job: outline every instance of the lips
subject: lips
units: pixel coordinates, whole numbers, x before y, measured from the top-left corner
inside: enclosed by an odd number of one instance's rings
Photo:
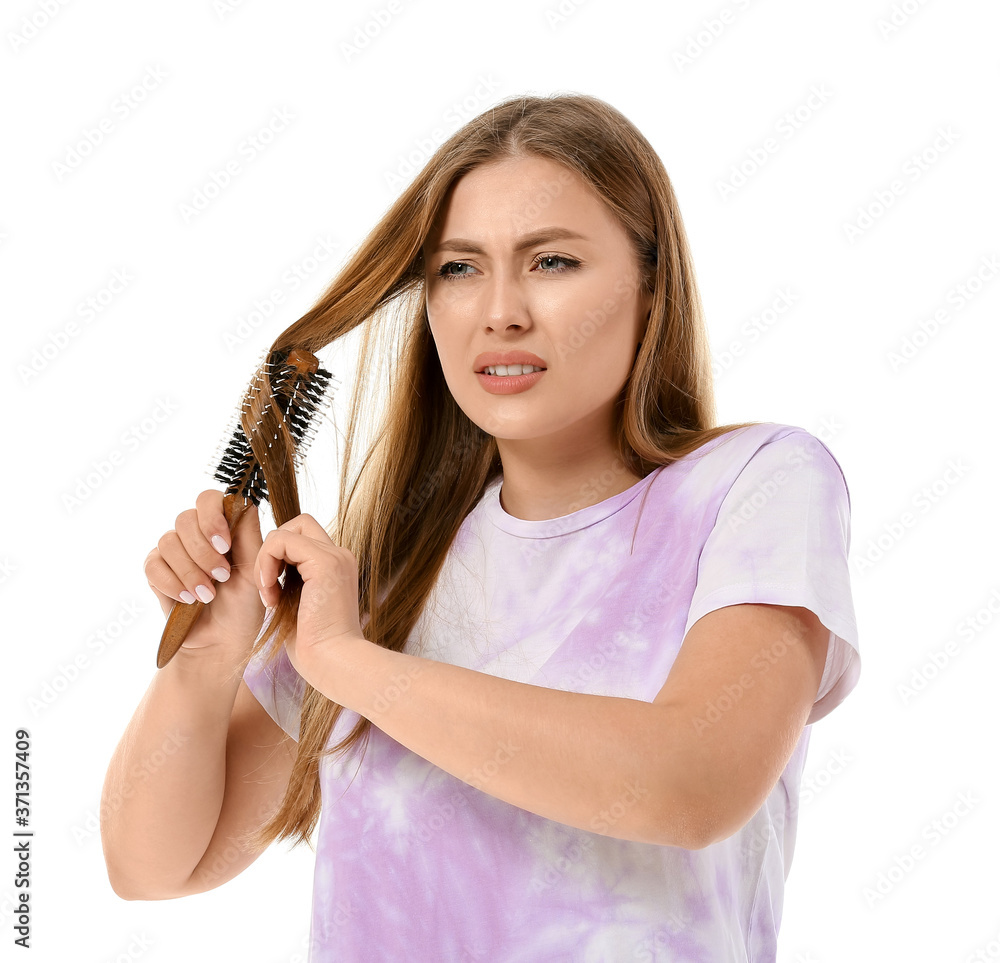
[[[477,378],[484,389],[492,394],[515,394],[528,390],[544,377],[545,370],[519,375],[499,376],[482,373],[477,373]]]
[[[535,366],[547,370],[547,363],[536,355],[530,352],[519,350],[500,352],[488,352],[480,354],[474,361],[474,372],[478,374],[483,373],[487,367],[517,364]]]

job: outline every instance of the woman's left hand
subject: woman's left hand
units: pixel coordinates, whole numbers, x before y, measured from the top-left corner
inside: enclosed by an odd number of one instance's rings
[[[349,550],[335,544],[320,523],[309,514],[300,514],[267,534],[258,553],[254,572],[265,607],[272,607],[277,603],[281,589],[277,579],[285,563],[295,565],[303,583],[300,597],[295,634],[286,641],[285,647],[293,667],[308,682],[323,658],[336,652],[338,644],[352,638],[363,637],[358,604],[358,573],[356,557]]]

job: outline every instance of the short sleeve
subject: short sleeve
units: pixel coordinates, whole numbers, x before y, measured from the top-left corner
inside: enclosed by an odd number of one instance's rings
[[[739,473],[722,502],[716,521],[699,558],[697,582],[684,631],[710,611],[733,604],[758,603],[805,607],[812,611],[830,632],[827,659],[818,692],[806,724],[816,722],[841,703],[857,684],[861,666],[848,560],[850,541],[850,494],[841,467],[825,444],[805,429],[795,428],[759,446]]]
[[[276,663],[265,666],[263,653],[259,653],[250,660],[244,671],[243,678],[250,690],[271,717],[287,734],[298,742],[300,709],[305,686],[305,682],[292,665],[283,645]]]

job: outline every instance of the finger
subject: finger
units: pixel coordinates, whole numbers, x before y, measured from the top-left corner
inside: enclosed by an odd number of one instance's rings
[[[205,538],[219,555],[224,555],[229,551],[231,539],[229,528],[223,509],[223,494],[220,490],[210,489],[202,492],[197,496],[196,505],[198,524]]]
[[[214,596],[213,582],[226,582],[230,577],[230,566],[224,555],[211,545],[201,528],[197,510],[190,510],[179,515],[175,523],[177,532],[190,561],[182,558],[181,562],[185,567],[184,572],[174,569],[193,593],[203,601],[209,601],[208,594]],[[195,588],[190,587],[193,580]]]
[[[143,570],[147,582],[165,613],[168,613],[176,599],[169,594],[172,588],[178,594],[182,586],[164,562],[157,549],[152,549],[144,559]],[[171,588],[169,583],[172,578],[175,583]]]
[[[329,532],[311,515],[307,513],[301,513],[278,527],[275,531],[286,531],[306,535],[321,540],[330,540]]]
[[[319,532],[322,537],[317,538],[294,531],[296,519],[271,532],[264,540],[255,564],[255,577],[263,603],[269,607],[276,603],[280,590],[277,581],[283,567],[287,564],[295,565],[304,581],[320,577],[323,563],[336,565],[339,556],[346,560],[350,553],[334,544],[320,527]]]
[[[233,542],[231,552],[232,568],[251,573],[262,542],[260,517],[258,508],[252,501],[247,503],[242,515],[236,525],[233,534]]]
[[[149,553],[145,561],[143,570],[150,586],[174,600],[188,604],[195,600],[195,594],[186,586],[190,583],[196,587],[198,580],[190,576],[190,572],[197,571],[192,565],[186,569],[183,563],[179,561],[183,548],[175,530],[164,534],[159,541],[158,548]],[[180,570],[189,572],[187,582],[175,569],[175,564]],[[174,564],[167,560],[168,555]]]

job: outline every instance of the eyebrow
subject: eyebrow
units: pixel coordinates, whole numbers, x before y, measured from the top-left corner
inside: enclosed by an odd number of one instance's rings
[[[567,229],[558,227],[549,227],[522,236],[514,249],[518,252],[544,242],[554,240],[569,239],[588,240],[585,236]],[[437,253],[441,251],[466,252],[481,254],[487,253],[479,245],[470,240],[462,238],[453,238],[448,240],[441,242],[433,253]]]

